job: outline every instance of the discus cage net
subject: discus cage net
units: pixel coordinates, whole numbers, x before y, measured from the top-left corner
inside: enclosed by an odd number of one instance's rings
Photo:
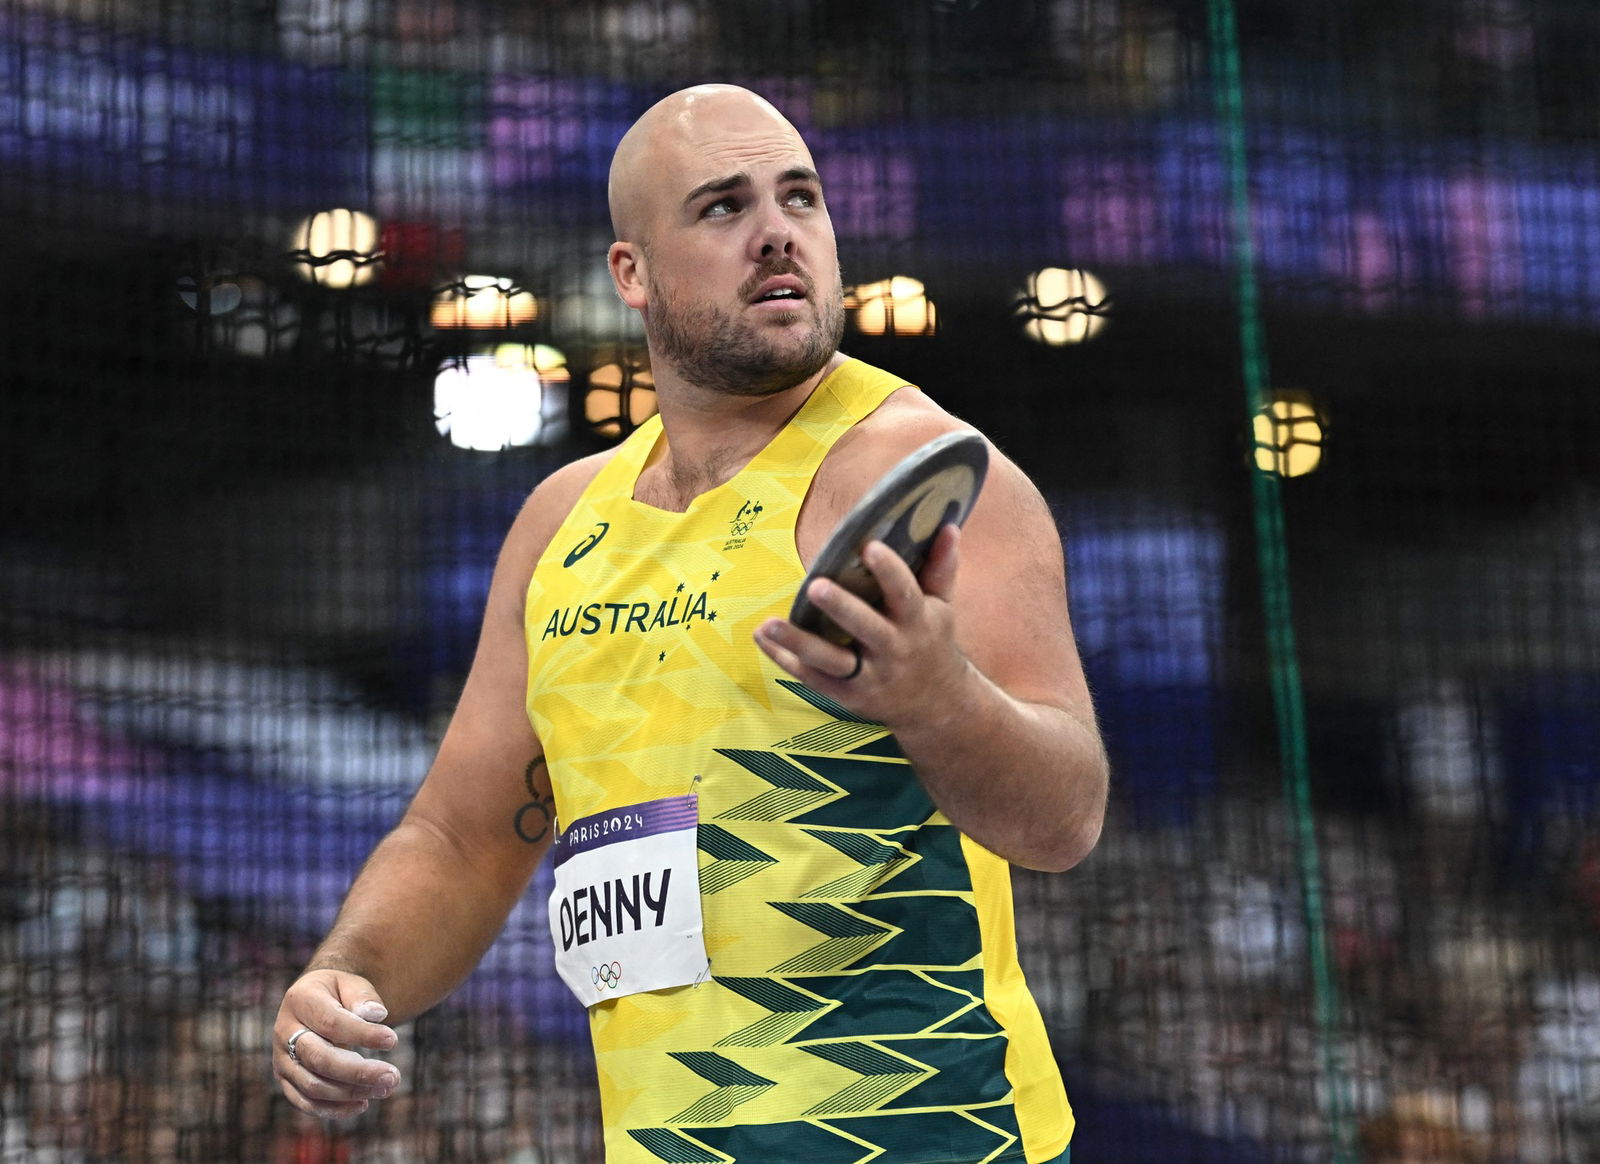
[[[1019,945],[1081,1120],[1074,1154],[1090,1161],[1600,1160],[1600,12],[1587,0],[1431,0],[1425,3],[1131,0],[627,0],[517,4],[479,0],[4,0],[0,5],[0,870],[0,1161],[598,1161],[602,1149],[585,1021],[551,967],[540,875],[478,972],[402,1040],[403,1092],[340,1128],[295,1114],[267,1075],[270,1019],[368,850],[395,821],[426,767],[465,673],[499,539],[528,491],[553,468],[630,430],[655,407],[640,329],[609,291],[604,183],[611,147],[639,111],[685,83],[734,80],[769,96],[807,135],[823,176],[849,291],[846,351],[896,371],[984,429],[1039,482],[1062,524],[1074,620],[1114,766],[1112,810],[1098,850],[1067,875],[1016,874]]]

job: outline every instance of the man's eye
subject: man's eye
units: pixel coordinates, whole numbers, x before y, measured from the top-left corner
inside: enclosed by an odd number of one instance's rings
[[[724,216],[733,212],[738,208],[734,198],[722,198],[711,203],[701,212],[704,217],[715,217]]]
[[[806,207],[816,206],[818,199],[811,190],[795,190],[788,195],[787,202],[791,205]]]

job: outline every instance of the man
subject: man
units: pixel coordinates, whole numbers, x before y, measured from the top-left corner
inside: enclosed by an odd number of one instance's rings
[[[558,888],[551,904],[558,968],[592,1016],[609,1160],[855,1161],[881,1148],[894,1159],[932,1163],[1065,1160],[1072,1119],[1040,1018],[1016,964],[1007,862],[1060,871],[1080,861],[1098,840],[1108,772],[1067,617],[1059,538],[1045,503],[1019,470],[998,454],[965,530],[943,529],[919,578],[881,542],[863,552],[886,595],[881,611],[822,580],[809,597],[856,641],[850,648],[800,630],[782,618],[809,562],[849,506],[909,451],[964,426],[912,387],[841,354],[842,291],[832,226],[812,159],[796,130],[762,98],[732,86],[698,86],[661,100],[623,136],[610,171],[611,269],[618,294],[645,322],[661,415],[617,448],[563,467],[536,488],[510,530],[496,568],[475,660],[439,754],[402,822],[375,850],[308,971],[288,990],[275,1025],[274,1068],[290,1101],[317,1116],[353,1116],[399,1084],[393,1066],[357,1053],[394,1047],[393,1027],[438,1002],[472,970],[554,841]]]

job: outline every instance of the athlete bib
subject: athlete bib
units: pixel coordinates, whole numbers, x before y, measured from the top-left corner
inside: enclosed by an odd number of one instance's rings
[[[554,847],[555,888],[548,907],[558,973],[585,1007],[609,999],[697,983],[707,977],[709,962],[704,942],[697,851],[698,797],[690,794],[614,809],[582,818],[557,835]]]

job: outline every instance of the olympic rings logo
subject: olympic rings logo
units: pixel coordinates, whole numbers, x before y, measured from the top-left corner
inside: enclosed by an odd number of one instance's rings
[[[616,987],[622,976],[622,969],[619,962],[614,961],[591,968],[591,980],[592,984],[602,989]]]

